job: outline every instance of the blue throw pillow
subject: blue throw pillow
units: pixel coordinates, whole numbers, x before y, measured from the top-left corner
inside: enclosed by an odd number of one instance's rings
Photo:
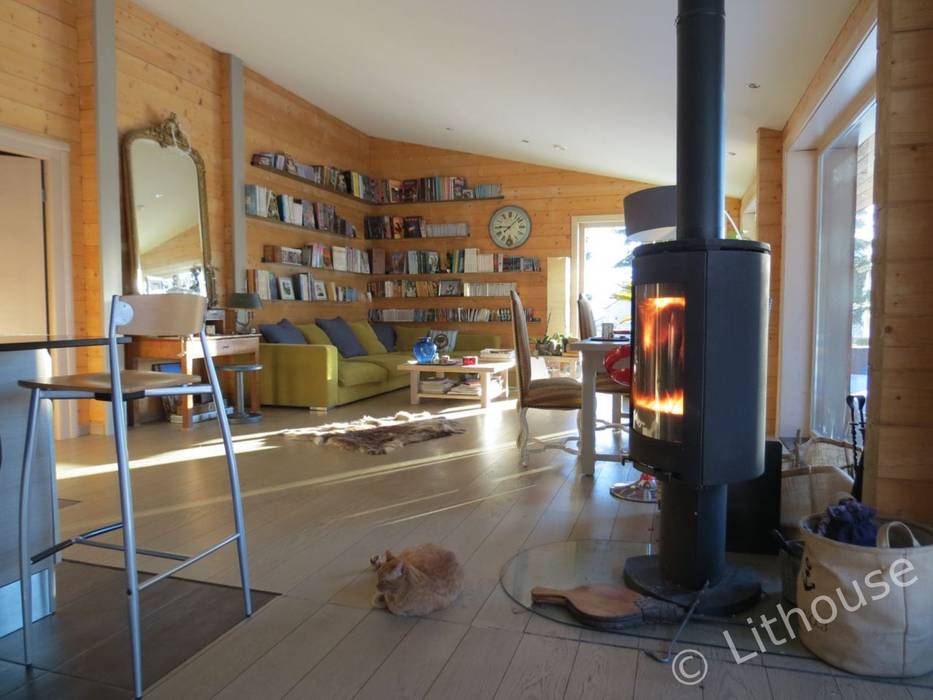
[[[327,335],[342,357],[347,358],[361,356],[365,356],[367,352],[356,337],[348,323],[341,316],[333,319],[317,319],[315,322]]]
[[[281,344],[307,344],[307,340],[301,332],[292,322],[287,319],[282,319],[276,324],[263,324],[258,327],[266,343]]]
[[[379,322],[369,322],[374,331],[378,339],[385,347],[388,352],[395,352],[397,342],[397,338],[395,330],[389,323]]]

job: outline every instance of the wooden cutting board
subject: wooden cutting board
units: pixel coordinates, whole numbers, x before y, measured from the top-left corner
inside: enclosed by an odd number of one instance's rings
[[[643,619],[642,611],[635,603],[641,598],[639,594],[621,585],[605,584],[591,584],[568,589],[556,589],[544,587],[534,587],[531,592],[533,603],[560,605],[566,607],[571,614],[583,623],[599,626],[617,627],[641,623]]]

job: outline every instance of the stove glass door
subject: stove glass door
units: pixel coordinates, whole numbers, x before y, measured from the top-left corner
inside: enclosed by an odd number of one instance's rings
[[[666,283],[637,285],[635,292],[636,332],[633,340],[633,379],[631,395],[633,407],[633,428],[644,436],[670,442],[681,442],[683,438],[685,333],[685,291],[683,285]]]

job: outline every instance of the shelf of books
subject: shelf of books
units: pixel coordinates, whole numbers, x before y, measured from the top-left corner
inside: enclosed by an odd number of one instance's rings
[[[375,247],[370,250],[371,260],[371,270],[373,275],[422,275],[445,274],[512,274],[526,272],[541,272],[539,260],[534,256],[519,256],[496,253],[486,253],[477,248],[454,249],[449,251],[417,250],[390,251],[384,248]]]
[[[369,296],[367,292],[354,286],[340,284],[336,281],[324,279],[320,273],[327,273],[327,270],[303,271],[283,274],[269,269],[253,268],[246,270],[246,279],[247,291],[257,293],[264,303],[279,301],[309,302],[354,303],[368,306]],[[280,268],[299,267],[281,264]]]
[[[486,200],[500,200],[504,198],[499,184],[480,184],[470,188],[465,178],[458,176],[433,176],[409,179],[379,179],[349,170],[342,170],[333,166],[304,164],[296,161],[285,153],[261,152],[252,154],[251,165],[256,171],[270,174],[358,203],[370,206],[457,203]]]
[[[346,242],[347,245],[359,246],[361,248],[365,248],[368,242],[363,239],[353,238],[337,233],[331,231],[308,228],[294,224],[283,222],[275,219],[254,215],[248,214],[246,218],[249,225],[256,225],[263,228],[276,229],[280,231],[297,234],[306,238],[320,236],[327,240],[338,240]]]
[[[429,301],[436,303],[441,300],[453,299],[460,303],[484,303],[491,298],[508,299],[511,291],[517,288],[517,282],[474,282],[453,278],[438,280],[425,279],[424,280],[402,279],[371,280],[366,287],[372,302],[418,302]]]

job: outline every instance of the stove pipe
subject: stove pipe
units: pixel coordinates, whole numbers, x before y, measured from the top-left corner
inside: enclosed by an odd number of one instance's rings
[[[680,0],[677,23],[677,240],[724,238],[722,210],[725,198],[723,181],[724,161],[724,41],[725,23],[724,0]]]

